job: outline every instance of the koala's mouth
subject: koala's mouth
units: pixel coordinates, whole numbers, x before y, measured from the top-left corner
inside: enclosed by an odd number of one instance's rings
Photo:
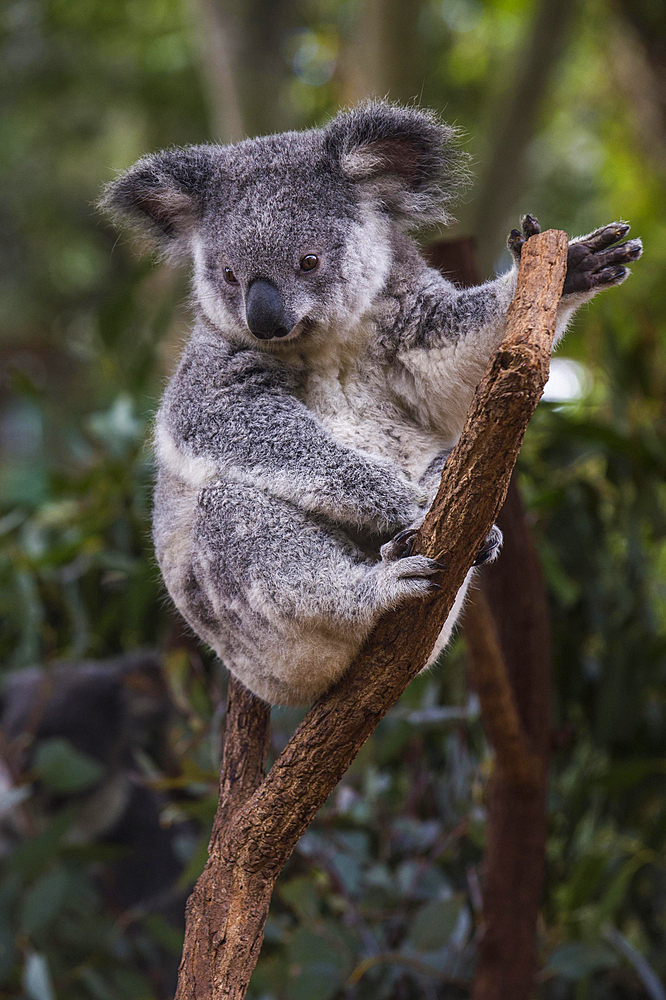
[[[310,332],[314,325],[314,321],[308,317],[304,317],[295,325],[288,335],[288,339],[293,339],[299,336]]]
[[[272,336],[264,338],[257,338],[272,343],[283,342],[290,342],[303,335],[308,333],[315,325],[314,321],[308,317],[304,317],[289,330],[285,330],[281,328],[275,331]]]

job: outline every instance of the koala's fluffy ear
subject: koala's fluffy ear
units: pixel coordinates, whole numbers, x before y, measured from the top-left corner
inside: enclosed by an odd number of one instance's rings
[[[325,129],[325,146],[328,153],[338,164],[344,175],[365,187],[369,195],[375,198],[399,221],[408,227],[451,221],[445,206],[453,199],[467,179],[465,164],[468,157],[455,146],[457,130],[439,120],[433,112],[413,107],[404,107],[380,101],[370,101],[338,114]]]
[[[107,186],[98,206],[120,222],[144,233],[167,254],[177,256],[187,251],[189,244],[189,237],[201,216],[215,168],[215,146],[193,146],[184,148],[175,148],[144,157]]]

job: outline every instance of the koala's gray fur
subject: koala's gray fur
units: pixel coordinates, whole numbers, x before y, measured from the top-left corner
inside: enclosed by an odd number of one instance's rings
[[[314,699],[344,672],[382,612],[428,592],[438,565],[425,557],[410,555],[396,534],[420,522],[435,492],[444,460],[460,434],[473,392],[502,337],[518,269],[478,287],[460,291],[426,263],[405,231],[417,224],[447,221],[446,207],[464,176],[464,159],[455,149],[454,131],[427,111],[372,102],[339,114],[325,128],[257,138],[226,147],[213,145],[173,149],[144,158],[108,188],[102,206],[153,235],[165,253],[192,259],[197,317],[193,333],[159,408],[155,437],[158,468],[154,517],[155,551],[170,594],[187,621],[249,689],[272,703],[299,703]],[[593,251],[614,242],[626,232],[616,223],[589,238],[596,266],[561,302],[558,337],[574,309],[603,285],[622,281],[628,270],[609,265],[638,256],[638,240],[596,257]],[[464,598],[465,583],[440,638],[435,656],[449,637]],[[319,263],[306,273],[298,262],[313,254]],[[517,259],[524,238],[514,232],[511,246]],[[260,305],[249,320],[251,292]]]

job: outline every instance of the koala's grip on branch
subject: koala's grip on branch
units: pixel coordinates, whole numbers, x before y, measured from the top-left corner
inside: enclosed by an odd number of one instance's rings
[[[375,727],[427,661],[457,593],[503,503],[524,434],[547,380],[557,308],[566,274],[567,234],[550,231],[528,239],[522,253],[517,290],[508,314],[506,334],[476,392],[461,438],[446,463],[438,494],[416,538],[415,549],[442,562],[446,568],[438,576],[441,589],[425,599],[407,604],[382,618],[347,674],[314,704],[263,782],[260,766],[254,768],[256,791],[248,798],[247,781],[240,781],[238,798],[224,775],[221,805],[226,820],[215,825],[207,864],[188,902],[186,935],[176,1000],[243,1000],[259,951],[274,882],[298,840]],[[253,730],[252,721],[243,728],[264,744],[268,719],[265,710]],[[261,714],[261,705],[249,694],[236,710]],[[225,760],[238,760],[237,748],[225,746]],[[227,740],[235,739],[241,731],[237,725],[228,730]],[[243,699],[237,683],[233,695]]]

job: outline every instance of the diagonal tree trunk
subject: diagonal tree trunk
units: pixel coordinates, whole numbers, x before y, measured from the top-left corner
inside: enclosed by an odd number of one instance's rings
[[[496,753],[495,772],[488,788],[489,806],[483,868],[483,926],[473,1000],[528,1000],[532,995],[536,962],[536,925],[543,884],[546,840],[546,799],[550,745],[550,707],[551,673],[550,630],[545,586],[514,473],[498,522],[505,536],[501,557],[481,575],[482,592],[468,604],[464,620],[473,682],[479,694],[484,730]],[[431,262],[463,286],[479,284],[473,239],[434,243],[429,252]]]
[[[248,800],[245,796],[260,775],[262,754],[255,752],[246,777],[235,783],[222,778],[223,794],[207,864],[188,903],[186,935],[176,1000],[243,1000],[259,951],[274,882],[297,842],[372,731],[427,660],[463,580],[502,505],[524,433],[547,379],[555,319],[566,268],[567,236],[553,230],[529,240],[523,250],[518,288],[508,314],[506,335],[474,397],[462,435],[445,466],[438,494],[416,538],[416,550],[440,560],[446,568],[441,577],[441,591],[423,601],[411,603],[383,617],[348,673],[315,703],[270,771]],[[252,717],[241,725],[244,732],[256,730],[260,739],[266,740],[265,708],[246,700],[238,705]],[[235,746],[225,747],[225,760],[240,762],[243,756]],[[228,730],[227,740],[238,740],[240,721]]]

